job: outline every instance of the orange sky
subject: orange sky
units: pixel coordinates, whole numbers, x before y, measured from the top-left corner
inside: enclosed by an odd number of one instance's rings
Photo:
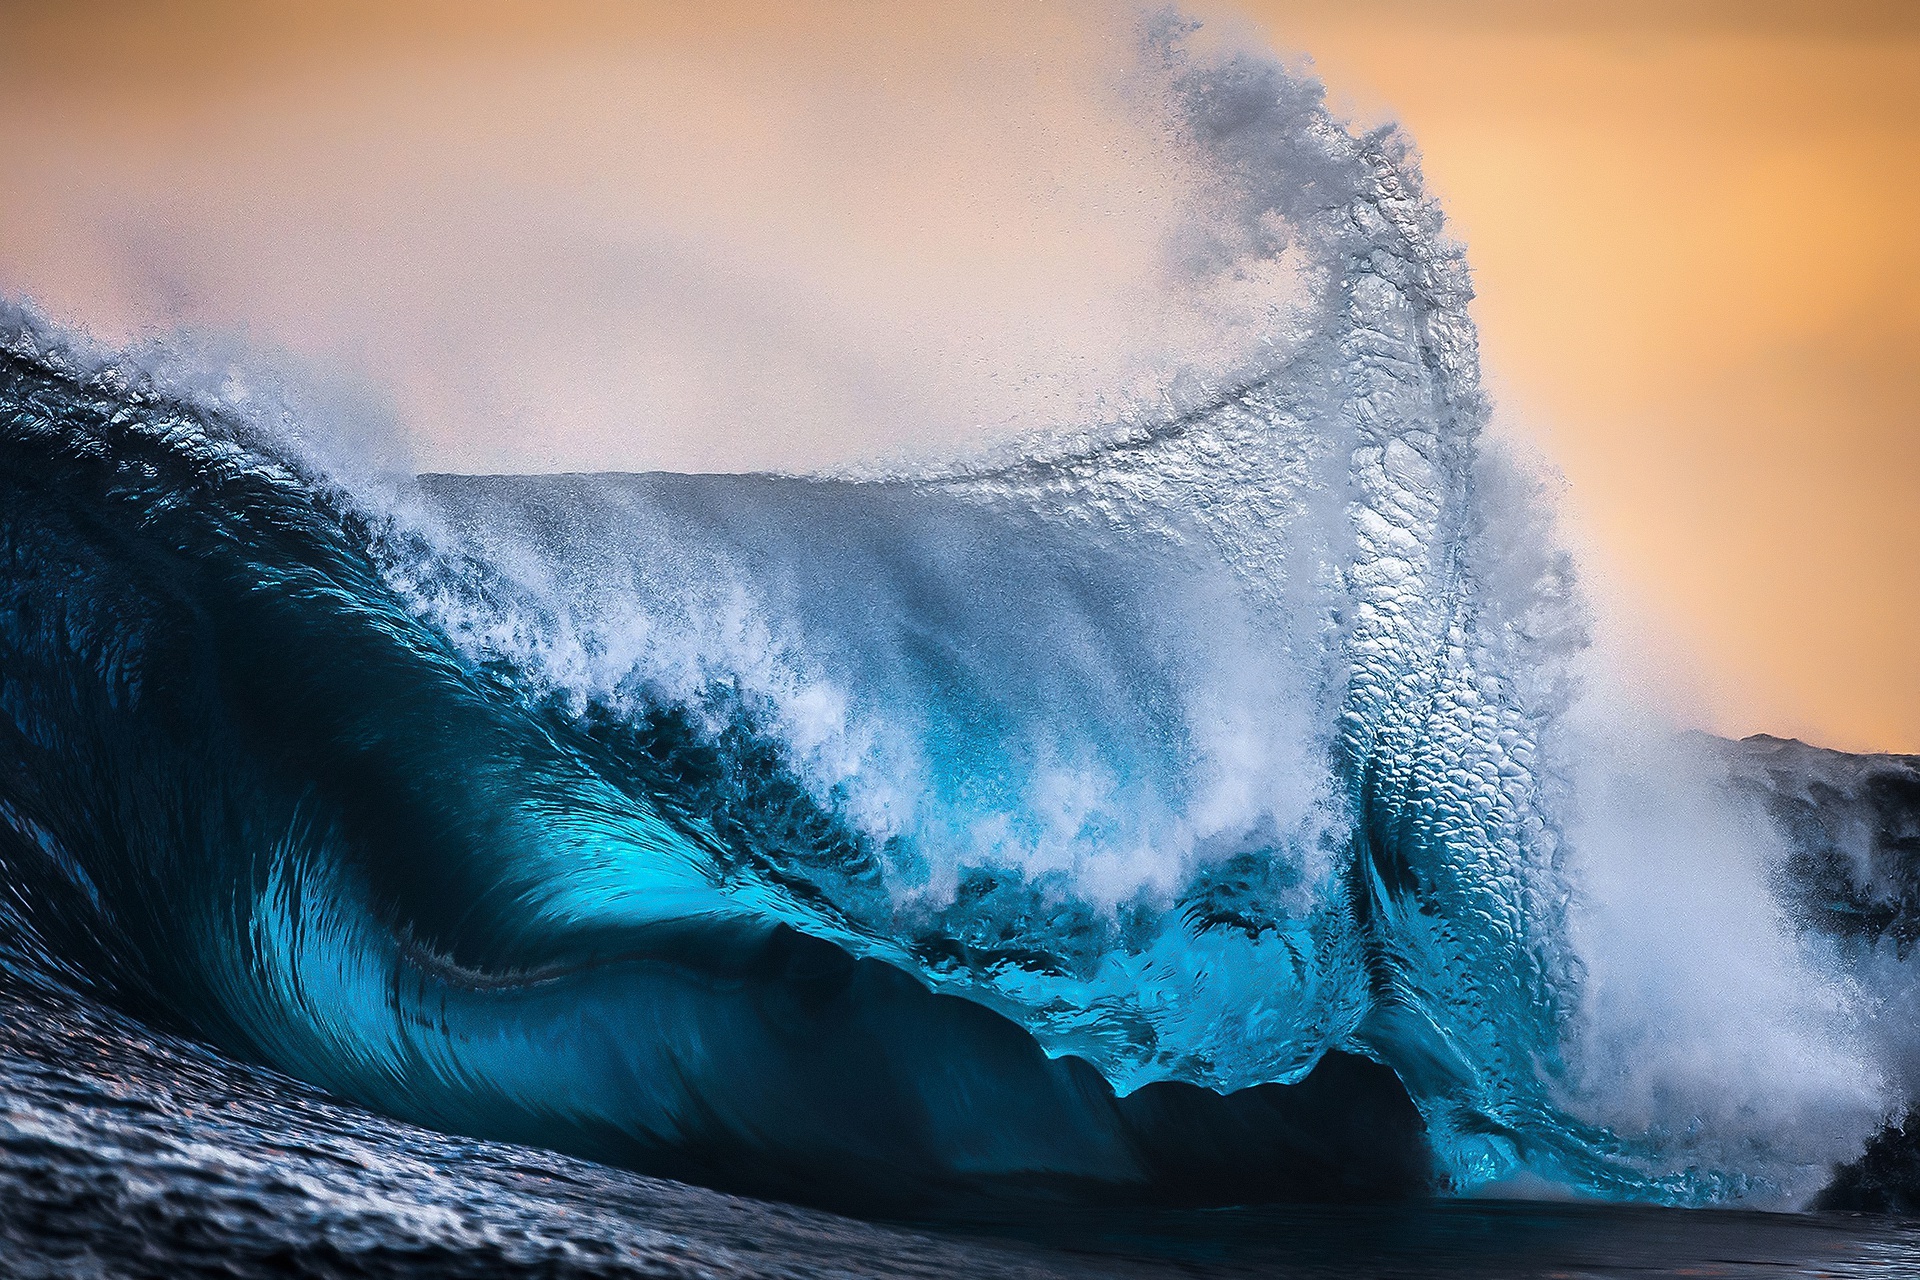
[[[1425,4],[1376,0],[1289,5],[1282,0],[1243,7],[1277,43],[1309,50],[1335,94],[1362,114],[1405,122],[1475,266],[1485,363],[1505,422],[1538,439],[1567,475],[1599,590],[1616,611],[1643,608],[1662,641],[1676,633],[1692,655],[1707,715],[1726,732],[1767,731],[1861,749],[1920,751],[1920,242],[1920,5],[1905,3]]]
[[[1111,74],[1132,34],[1087,6],[553,3],[254,5],[232,0],[89,0],[49,5],[0,2],[0,290],[31,293],[58,316],[122,338],[174,320],[243,330],[253,342],[370,376],[432,466],[794,466],[964,439],[973,422],[1014,427],[1099,412],[1101,390],[1161,373],[1166,353],[1201,363],[1218,335],[1152,279],[1124,271],[1180,214],[1179,161],[1110,122],[1132,108]],[[1722,732],[1786,732],[1839,746],[1920,750],[1920,519],[1920,237],[1920,6],[1907,3],[1555,3],[1550,0],[1251,0],[1197,8],[1211,25],[1310,55],[1344,110],[1406,123],[1475,263],[1486,360],[1503,428],[1536,440],[1568,476],[1570,506],[1602,604],[1695,674],[1674,681]],[[764,393],[721,403],[743,368],[764,372]]]

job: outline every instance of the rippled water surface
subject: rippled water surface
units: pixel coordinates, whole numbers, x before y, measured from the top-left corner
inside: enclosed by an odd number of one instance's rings
[[[1495,1201],[1150,1213],[1050,1213],[939,1227],[874,1224],[719,1194],[531,1149],[443,1136],[347,1107],[297,1084],[63,997],[13,992],[0,1009],[0,1270],[19,1277],[274,1276],[1289,1276],[1315,1277],[1880,1276],[1920,1273],[1920,1225],[1858,1215],[1794,1215]]]
[[[1190,56],[1172,30],[1150,52],[1184,145],[1219,184],[1215,257],[1249,278],[1286,277],[1258,351],[1228,383],[970,459],[841,476],[404,476],[278,401],[161,348],[115,354],[0,303],[0,1275],[1137,1275],[1464,1276],[1920,1274],[1915,1230],[1896,1220],[1758,1214],[1808,1203],[1919,1090],[1920,765],[1677,737],[1607,674],[1547,482],[1486,432],[1469,269],[1404,137],[1339,121],[1317,84],[1256,55]]]

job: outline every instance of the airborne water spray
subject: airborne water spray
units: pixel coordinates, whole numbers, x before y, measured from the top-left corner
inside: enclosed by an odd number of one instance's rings
[[[1204,270],[1287,281],[1256,352],[1159,413],[1083,435],[1004,446],[987,461],[844,479],[697,476],[431,477],[399,508],[281,441],[277,425],[13,325],[5,387],[9,544],[32,549],[9,584],[7,858],[14,879],[43,886],[18,928],[120,999],[364,1104],[454,1130],[536,1141],[725,1185],[812,1196],[1000,1194],[1042,1179],[1125,1198],[1291,1194],[1327,1173],[1291,1147],[1236,1152],[1213,1141],[1275,1098],[1334,1128],[1396,1096],[1350,1053],[1386,1064],[1418,1105],[1443,1184],[1463,1192],[1526,1177],[1582,1193],[1688,1202],[1795,1195],[1878,1111],[1845,1042],[1846,993],[1811,970],[1766,890],[1765,835],[1670,767],[1657,790],[1637,781],[1656,750],[1596,679],[1578,694],[1583,623],[1569,567],[1523,474],[1486,444],[1466,267],[1397,132],[1351,133],[1327,112],[1319,86],[1253,54],[1187,55],[1175,29],[1150,44],[1146,68],[1213,199],[1187,247]],[[1396,1130],[1349,1171],[1358,1189],[1402,1188],[1417,1144]],[[1277,1083],[1302,1089],[1221,1101],[1205,1093]],[[1168,1147],[1164,1114],[1193,1121]]]

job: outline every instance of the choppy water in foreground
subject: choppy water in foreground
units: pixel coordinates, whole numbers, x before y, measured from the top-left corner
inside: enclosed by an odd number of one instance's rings
[[[11,1274],[1410,1275],[1864,1274],[1916,1265],[1913,1230],[1892,1220],[1732,1212],[1806,1205],[1917,1090],[1920,775],[1911,762],[1674,736],[1599,665],[1543,484],[1486,442],[1467,270],[1403,138],[1345,129],[1312,83],[1254,58],[1188,63],[1168,55],[1182,127],[1225,185],[1221,253],[1279,269],[1293,284],[1245,378],[1107,428],[1008,446],[1001,456],[883,476],[393,477],[297,418],[156,352],[106,353],[10,309],[0,335],[0,1263]],[[1851,1187],[1899,1205],[1905,1158],[1891,1141]],[[691,1188],[695,1185],[933,1227],[878,1226]],[[1488,1202],[1522,1190],[1582,1204]]]
[[[1312,1277],[1885,1276],[1920,1267],[1920,1223],[1850,1214],[1792,1215],[1495,1201],[1118,1214],[1056,1211],[930,1228],[873,1224],[653,1179],[529,1148],[449,1137],[362,1112],[274,1074],[237,1065],[188,1042],[61,1000],[13,993],[0,1009],[0,1274],[29,1278],[229,1276],[1119,1277],[1268,1275]]]

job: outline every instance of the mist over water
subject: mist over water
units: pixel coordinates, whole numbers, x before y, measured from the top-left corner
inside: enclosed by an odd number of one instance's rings
[[[140,730],[275,746],[205,804],[207,872],[96,839],[42,787],[6,797],[9,827],[72,892],[21,906],[20,936],[86,934],[86,899],[135,924],[77,965],[163,972],[157,1004],[227,1048],[386,1112],[723,1180],[761,1156],[968,1181],[1098,1169],[1138,1121],[1108,1099],[1024,1147],[1007,1101],[955,1102],[937,1081],[1004,1051],[974,1023],[923,1054],[894,987],[846,997],[886,1053],[877,1081],[934,1117],[912,1151],[832,1147],[833,1091],[773,1093],[722,1046],[786,1045],[792,1023],[683,979],[783,927],[1003,1014],[1054,1058],[1081,1057],[1124,1097],[1169,1080],[1224,1092],[1303,1081],[1333,1053],[1389,1066],[1424,1119],[1439,1186],[1698,1203],[1794,1204],[1819,1187],[1909,1087],[1868,1013],[1909,979],[1903,963],[1858,978],[1841,944],[1796,922],[1778,893],[1785,843],[1730,791],[1717,758],[1664,726],[1595,633],[1538,464],[1487,438],[1466,264],[1398,131],[1349,132],[1305,75],[1160,18],[1124,54],[1099,47],[1053,137],[958,156],[968,213],[944,240],[855,182],[825,222],[748,220],[722,194],[789,189],[794,156],[826,148],[825,184],[894,158],[904,187],[955,158],[918,147],[910,111],[875,128],[850,100],[800,118],[803,137],[717,177],[685,158],[557,209],[443,159],[311,215],[330,250],[280,256],[293,222],[229,227],[177,260],[222,268],[179,287],[181,319],[242,315],[270,334],[333,335],[305,356],[366,363],[423,471],[806,465],[812,476],[652,474],[394,478],[391,434],[361,403],[172,342],[130,359],[91,352],[25,315],[9,322],[11,451],[75,511],[116,511],[129,484],[179,529],[132,525],[73,563],[144,601],[142,537],[235,557],[178,616],[237,616],[262,645],[363,663],[366,683],[219,649],[210,680],[259,693],[269,710]],[[191,958],[161,964],[133,906],[201,892],[213,901]],[[83,660],[64,742],[117,733],[119,666]],[[100,622],[79,650],[140,654],[176,617],[155,605],[134,643]],[[94,798],[85,751],[57,744],[20,755]],[[9,638],[22,673],[63,666],[25,623]],[[536,84],[490,86],[503,116],[557,94]],[[340,275],[305,276],[372,227],[382,235]],[[1048,175],[1096,137],[1120,162]],[[994,256],[1000,204],[1024,224],[1018,254]],[[652,98],[601,127],[650,138]],[[101,524],[44,517],[18,543]],[[401,262],[411,277],[373,297],[366,284]]]
[[[9,289],[115,343],[177,328],[218,332],[313,367],[328,381],[354,379],[404,423],[421,468],[464,471],[805,469],[975,447],[982,441],[1157,412],[1169,390],[1229,378],[1273,339],[1270,311],[1290,294],[1288,263],[1245,248],[1260,232],[1218,216],[1229,196],[1181,139],[1154,68],[1138,60],[1137,18],[1095,4],[1029,9],[980,3],[952,18],[969,39],[957,57],[948,32],[825,7],[771,48],[712,17],[713,38],[614,22],[591,43],[513,60],[486,48],[425,52],[398,78],[379,62],[236,81],[214,120],[157,98],[138,129],[76,111],[14,122],[19,161],[9,180],[43,197],[19,202],[0,261]]]

